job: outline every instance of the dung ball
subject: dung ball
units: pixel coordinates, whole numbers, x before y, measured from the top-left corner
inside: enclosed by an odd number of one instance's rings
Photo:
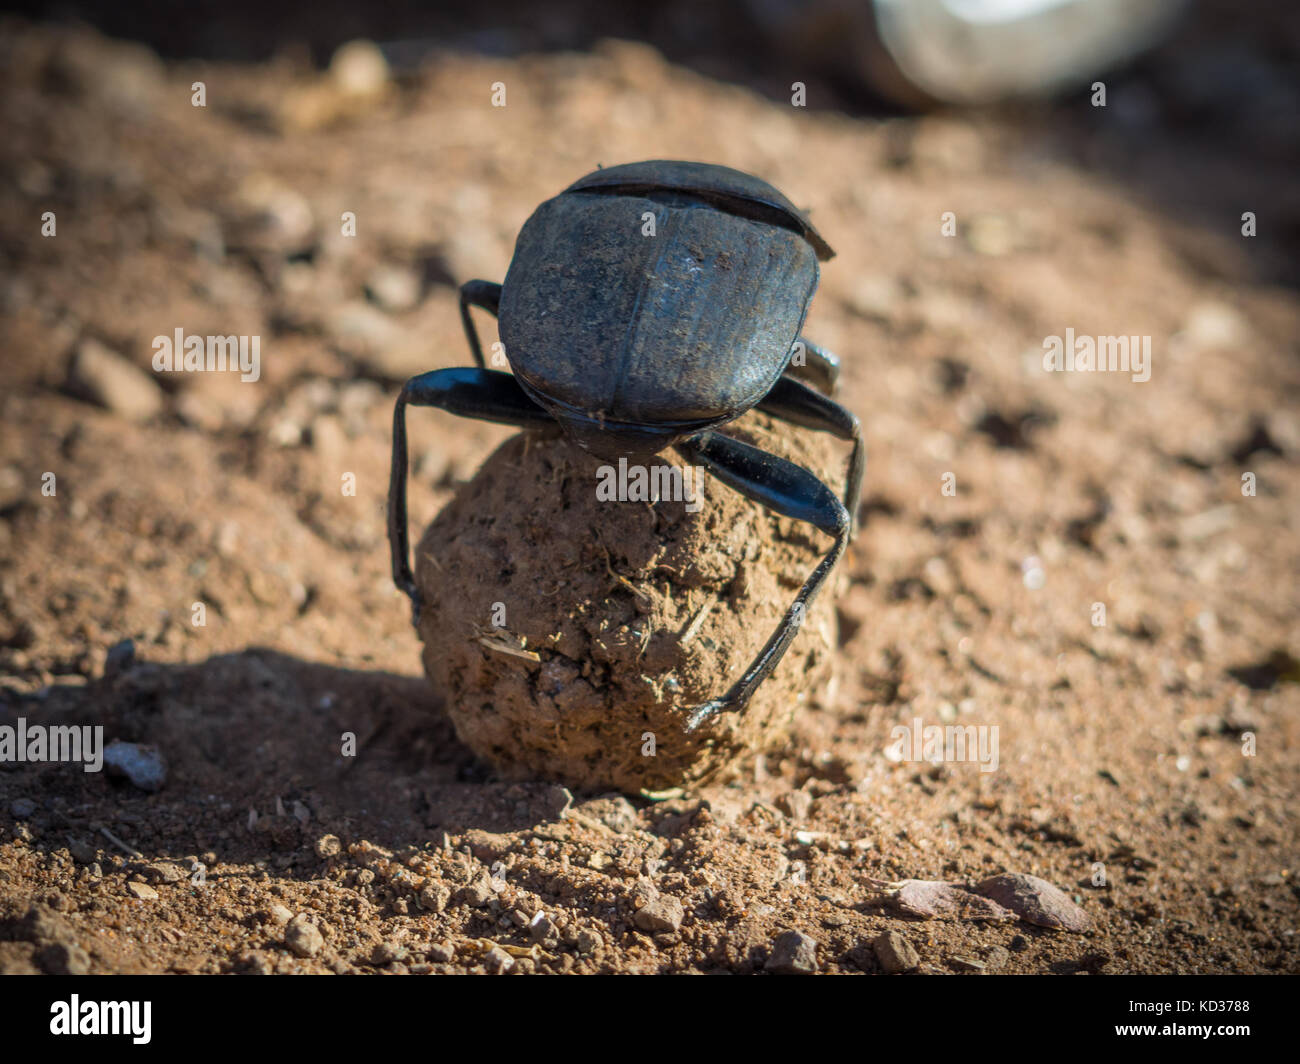
[[[742,711],[718,715],[690,733],[684,727],[693,707],[725,693],[757,655],[832,541],[813,526],[774,514],[685,462],[674,450],[626,467],[591,456],[562,437],[520,434],[499,447],[428,527],[416,549],[415,572],[424,603],[419,627],[425,666],[463,742],[507,778],[552,780],[579,790],[654,793],[727,777],[746,754],[771,749],[785,740],[798,707],[827,692],[837,639],[833,601],[845,567],[841,562],[815,601],[780,664]],[[751,412],[727,428],[727,433],[803,465],[840,493],[849,449],[840,441]]]

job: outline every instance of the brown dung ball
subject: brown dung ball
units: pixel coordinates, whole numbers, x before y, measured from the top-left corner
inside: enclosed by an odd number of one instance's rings
[[[425,603],[420,625],[425,669],[442,694],[460,739],[509,778],[543,778],[585,790],[657,792],[716,778],[745,753],[770,749],[785,738],[797,707],[827,685],[837,640],[833,599],[845,568],[842,562],[818,596],[783,660],[742,712],[722,714],[689,734],[683,727],[691,708],[723,694],[753,660],[832,541],[810,525],[774,515],[699,470],[699,494],[658,501],[605,501],[597,487],[617,474],[617,463],[596,459],[562,438],[519,435],[501,446],[435,519],[417,546],[415,573]],[[754,411],[727,429],[728,433],[801,464],[838,491],[842,489],[848,447],[822,434],[787,426]],[[670,450],[652,461],[684,467],[680,455]]]

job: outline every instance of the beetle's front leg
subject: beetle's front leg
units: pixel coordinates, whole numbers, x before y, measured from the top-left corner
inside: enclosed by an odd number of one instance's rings
[[[459,416],[528,428],[557,426],[549,414],[529,398],[512,375],[478,368],[449,368],[425,373],[407,380],[397,400],[394,413],[392,458],[388,504],[388,526],[394,583],[411,599],[413,623],[419,625],[420,601],[409,558],[406,491],[408,460],[404,410],[408,404],[437,407]]]
[[[864,442],[858,417],[825,395],[788,376],[783,376],[758,405],[758,409],[796,425],[816,430],[829,432],[842,439],[853,443],[843,497],[844,504],[850,515],[850,536],[855,532],[866,458]]]
[[[460,313],[464,330],[476,365],[481,369],[486,367],[478,334],[470,313],[470,307],[477,306],[496,316],[498,314],[502,288],[502,284],[480,280],[472,280],[461,285],[459,292]]]
[[[835,564],[845,551],[850,535],[850,516],[836,495],[812,473],[789,461],[732,438],[710,431],[676,444],[683,455],[702,464],[726,485],[777,513],[810,523],[834,538],[834,544],[809,577],[772,635],[741,678],[723,696],[696,707],[687,719],[686,731],[692,731],[717,714],[743,709],[759,685],[771,674],[799,630],[808,610]]]

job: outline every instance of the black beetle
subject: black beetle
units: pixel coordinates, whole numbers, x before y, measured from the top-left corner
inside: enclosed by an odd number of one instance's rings
[[[470,280],[459,290],[462,320],[477,368],[449,368],[421,374],[406,382],[395,404],[388,519],[394,581],[410,598],[418,625],[420,602],[409,561],[406,504],[407,453],[404,414],[407,404],[437,407],[461,416],[530,428],[559,426],[581,446],[600,457],[652,456],[671,446],[724,483],[778,513],[811,523],[835,540],[758,656],[726,694],[691,711],[688,729],[721,712],[741,709],[783,656],[810,605],[853,534],[865,456],[858,418],[796,377],[804,377],[833,392],[840,365],[835,356],[799,336],[819,276],[819,263],[835,253],[783,194],[756,177],[725,167],[695,162],[649,161],[596,170],[538,208],[522,228],[504,284]],[[853,443],[843,501],[804,468],[714,430],[754,407],[800,426],[829,432]],[[510,373],[488,371],[469,308],[475,305],[496,315]]]

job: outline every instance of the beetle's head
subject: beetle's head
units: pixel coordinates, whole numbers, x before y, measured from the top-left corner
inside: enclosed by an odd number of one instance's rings
[[[596,458],[611,460],[621,457],[651,457],[660,453],[685,434],[674,426],[646,426],[615,423],[584,417],[563,416],[558,419],[566,436]]]

